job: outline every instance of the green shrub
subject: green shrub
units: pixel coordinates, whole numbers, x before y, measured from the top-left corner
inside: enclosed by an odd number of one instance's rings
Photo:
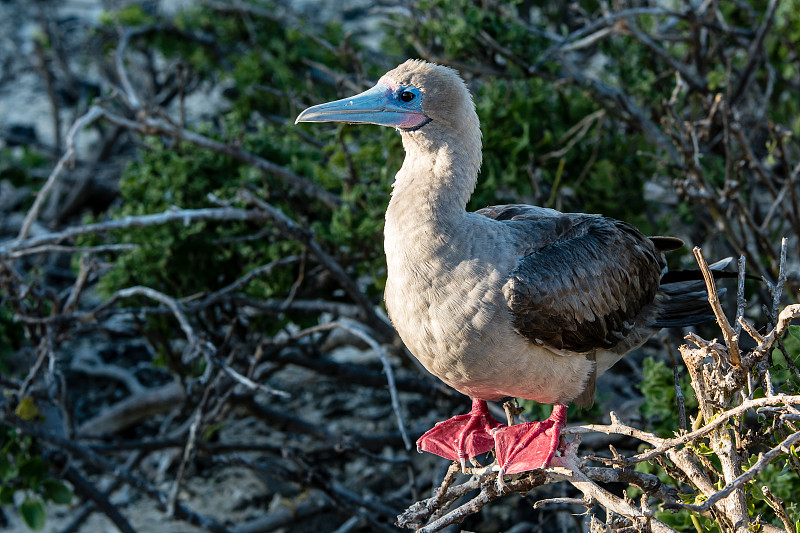
[[[12,428],[0,424],[0,505],[16,506],[18,513],[29,528],[37,531],[44,528],[46,520],[45,502],[67,505],[72,501],[72,491],[63,483],[52,476],[49,471],[49,466],[35,449],[33,438],[20,435]]]

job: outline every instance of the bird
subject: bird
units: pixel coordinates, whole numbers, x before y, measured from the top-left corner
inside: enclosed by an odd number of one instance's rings
[[[683,247],[683,240],[667,236],[646,236],[629,223],[596,214],[564,213],[548,208],[521,204],[492,206],[468,213],[467,204],[476,186],[482,160],[481,130],[472,95],[459,73],[448,66],[411,58],[383,75],[374,87],[351,97],[310,107],[299,114],[295,122],[338,122],[395,127],[402,139],[406,157],[396,175],[385,217],[384,238],[387,272],[384,299],[391,322],[406,346],[425,368],[449,386],[472,399],[471,411],[435,425],[418,439],[417,448],[462,463],[494,449],[499,477],[547,467],[558,450],[569,402],[585,407],[593,403],[596,379],[632,349],[639,347],[662,327],[697,325],[711,317],[703,286],[667,271],[665,253]],[[507,425],[492,418],[486,402],[512,397],[554,405],[546,420]]]

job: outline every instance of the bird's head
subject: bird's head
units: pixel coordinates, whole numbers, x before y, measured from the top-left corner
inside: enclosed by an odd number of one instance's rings
[[[394,127],[405,133],[445,128],[460,130],[467,128],[477,129],[477,118],[470,94],[464,82],[456,71],[450,68],[419,60],[409,60],[383,75],[373,88],[354,96],[308,108],[297,117],[296,122],[338,122],[375,124]]]

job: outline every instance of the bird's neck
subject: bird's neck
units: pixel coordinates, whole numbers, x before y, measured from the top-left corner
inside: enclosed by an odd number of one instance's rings
[[[475,187],[481,162],[481,146],[479,129],[475,127],[474,134],[448,138],[442,135],[423,135],[412,133],[404,133],[403,140],[406,156],[403,165],[394,182],[392,196],[387,213],[387,231],[395,224],[400,226],[398,230],[407,232],[412,229],[407,225],[431,226],[445,232],[449,231],[448,227],[459,222],[465,213],[467,203]]]

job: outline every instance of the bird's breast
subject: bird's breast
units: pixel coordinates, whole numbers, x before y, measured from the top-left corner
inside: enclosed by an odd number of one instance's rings
[[[508,268],[471,253],[472,244],[456,237],[433,236],[425,242],[413,244],[411,240],[394,241],[388,238],[386,244],[388,277],[385,297],[388,311],[400,335],[415,355],[430,369],[444,363],[448,353],[460,358],[469,351],[469,347],[479,342],[495,318],[502,303],[502,287]]]
[[[404,227],[402,232],[393,232],[392,224],[387,222],[385,241],[388,275],[385,297],[388,311],[396,328],[406,343],[426,366],[446,347],[452,352],[460,354],[465,352],[469,344],[477,342],[495,317],[502,302],[502,286],[512,266],[492,259],[485,249],[493,247],[495,243],[485,241],[483,249],[478,246],[469,227],[453,228],[430,228],[422,224]]]
[[[515,396],[547,402],[568,400],[580,393],[592,365],[583,357],[564,357],[530,343],[515,331],[503,292],[503,286],[516,264],[517,252],[510,247],[502,225],[476,215],[477,219],[457,230],[427,227],[423,224],[403,226],[402,231],[388,219],[385,229],[385,245],[388,273],[385,295],[386,306],[393,324],[408,348],[427,369],[452,387],[467,395],[490,400],[508,396]]]

